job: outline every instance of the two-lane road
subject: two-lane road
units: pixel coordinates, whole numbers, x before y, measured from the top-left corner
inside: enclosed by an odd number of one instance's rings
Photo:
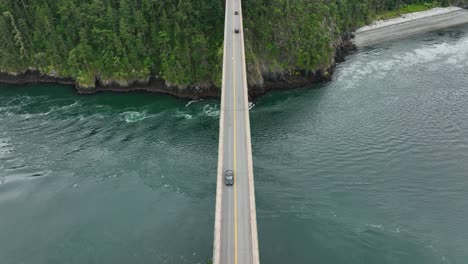
[[[249,108],[247,90],[244,44],[242,20],[242,13],[240,0],[227,0],[226,5],[223,73],[220,126],[220,140],[219,153],[216,214],[215,227],[214,252],[214,264],[240,264],[259,263],[255,202],[250,135]],[[225,170],[234,170],[234,186],[228,186],[224,185],[224,174]],[[235,28],[239,28],[239,33],[235,33]]]

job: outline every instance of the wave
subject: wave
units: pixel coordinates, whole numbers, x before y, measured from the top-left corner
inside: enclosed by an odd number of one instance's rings
[[[127,111],[120,114],[123,120],[127,123],[132,123],[140,121],[149,117],[151,116],[147,114],[147,111],[137,112],[139,111]]]
[[[183,118],[187,120],[190,120],[195,118],[204,117],[219,117],[220,113],[219,105],[217,104],[206,104],[201,107],[200,106],[192,107],[188,110],[177,110],[175,114],[175,117],[179,118]],[[187,103],[186,107],[190,105],[188,104]],[[191,101],[192,103],[196,101]]]
[[[200,100],[193,100],[187,103],[185,106],[186,107],[190,106],[193,102],[194,103],[199,102],[204,100],[202,99],[198,99]]]
[[[29,102],[28,104],[18,105],[8,105],[4,107],[0,107],[0,112],[4,112],[6,116],[16,116],[24,120],[27,120],[32,118],[39,117],[47,116],[58,113],[61,114],[68,113],[70,109],[75,112],[74,109],[80,105],[78,101],[74,101],[73,103],[61,106],[53,106],[47,109],[36,111],[38,112],[33,111],[23,110],[23,108],[31,104],[37,104],[40,102]],[[47,102],[43,102],[44,104]]]
[[[8,158],[8,157],[12,155],[14,149],[9,138],[0,138],[0,159]]]
[[[211,117],[219,117],[220,113],[220,111],[218,105],[216,105],[212,106],[208,104],[204,106],[202,111],[204,115]]]
[[[7,176],[2,177],[3,179],[1,180],[3,184],[21,181],[29,180],[33,180],[49,176],[52,172],[51,170],[37,170],[33,168],[24,168],[26,169],[18,170],[11,170],[9,171]]]
[[[183,118],[187,120],[189,120],[193,118],[193,115],[191,115],[187,113],[179,111],[177,111],[175,115],[175,117],[179,118]]]
[[[468,38],[464,38],[454,42],[446,42],[422,45],[411,51],[397,51],[395,47],[391,47],[395,51],[391,57],[382,57],[378,60],[371,60],[369,63],[368,59],[360,60],[356,60],[351,64],[346,66],[336,77],[336,81],[349,83],[349,88],[354,88],[356,81],[373,76],[381,79],[385,78],[387,73],[395,70],[395,68],[404,69],[410,68],[420,64],[431,64],[431,70],[438,70],[442,64],[432,62],[439,61],[443,61],[446,63],[454,65],[454,67],[461,68],[468,65],[468,61],[464,60],[468,51],[465,47],[468,45]],[[361,54],[360,58],[381,56],[381,49],[376,49],[370,50]]]

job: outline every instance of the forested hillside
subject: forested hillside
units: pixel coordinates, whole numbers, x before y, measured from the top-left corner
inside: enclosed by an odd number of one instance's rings
[[[81,86],[93,86],[96,75],[102,80],[123,80],[146,79],[150,76],[159,76],[171,84],[182,86],[203,82],[219,86],[221,75],[224,17],[224,1],[220,0],[0,0],[0,72],[21,72],[33,67],[48,75],[73,77]],[[287,72],[307,72],[327,68],[332,64],[335,50],[339,46],[342,34],[371,21],[379,13],[400,8],[408,4],[426,3],[420,0],[244,0],[243,5],[246,49],[250,82],[261,84],[265,74]],[[454,4],[449,0],[427,4],[427,6]]]
[[[0,8],[2,15],[0,22],[0,68],[4,71],[21,71],[28,67],[35,67],[46,73],[54,72],[59,75],[76,77],[79,82],[86,84],[93,83],[94,75],[98,75],[105,79],[143,79],[152,74],[160,75],[169,81],[179,84],[186,84],[203,80],[216,79],[219,72],[213,70],[219,67],[222,42],[224,14],[222,2],[218,0],[157,0],[0,0]]]

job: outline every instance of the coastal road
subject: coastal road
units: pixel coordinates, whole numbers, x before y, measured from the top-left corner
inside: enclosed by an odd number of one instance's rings
[[[217,178],[217,195],[213,258],[214,264],[247,264],[251,263],[255,264],[259,263],[256,215],[250,133],[249,108],[247,89],[244,43],[242,20],[242,13],[240,0],[226,0],[225,28],[222,91],[220,121],[219,156]],[[224,185],[224,174],[225,170],[234,170],[234,186],[228,186]],[[235,33],[235,28],[239,28],[239,33]]]

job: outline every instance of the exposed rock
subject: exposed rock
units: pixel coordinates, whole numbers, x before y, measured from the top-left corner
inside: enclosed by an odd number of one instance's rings
[[[78,84],[73,78],[57,76],[57,72],[53,71],[48,74],[42,74],[36,69],[30,68],[24,72],[17,73],[13,72],[5,73],[0,72],[0,83],[15,84],[19,85],[33,83],[55,83],[68,85],[72,85],[79,94],[92,94],[105,91],[122,92],[142,91],[169,94],[181,98],[198,99],[208,97],[220,97],[221,90],[210,82],[203,82],[190,85],[179,86],[166,81],[158,76],[153,76],[145,79],[131,80],[123,80],[103,79],[99,76],[95,77],[94,83],[87,85]],[[337,44],[336,55],[327,69],[323,69],[313,72],[309,72],[301,70],[292,71],[269,71],[265,65],[260,68],[248,68],[249,72],[254,71],[258,78],[249,78],[249,97],[252,99],[271,90],[288,89],[304,87],[312,84],[331,80],[331,76],[336,63],[344,61],[345,56],[356,47],[351,42],[352,34],[345,34]]]
[[[205,84],[198,84],[182,88],[174,85],[167,85],[166,81],[159,77],[154,76],[147,79],[141,80],[133,80],[122,82],[111,80],[104,81],[98,80],[96,83],[95,87],[87,88],[76,86],[77,92],[83,94],[89,94],[106,91],[121,92],[142,91],[169,94],[181,98],[197,99],[205,97],[220,97],[220,89],[213,85],[209,86]]]
[[[67,85],[74,85],[75,81],[71,78],[61,77],[53,77],[49,75],[41,74],[37,69],[31,68],[23,72],[7,72],[9,73],[0,72],[0,83],[15,84],[19,84],[19,85],[31,83],[55,83]]]
[[[335,63],[339,63],[344,61],[346,56],[357,48],[355,44],[351,40],[355,37],[354,33],[347,33],[342,36],[342,37],[339,44],[337,45],[335,53]]]

